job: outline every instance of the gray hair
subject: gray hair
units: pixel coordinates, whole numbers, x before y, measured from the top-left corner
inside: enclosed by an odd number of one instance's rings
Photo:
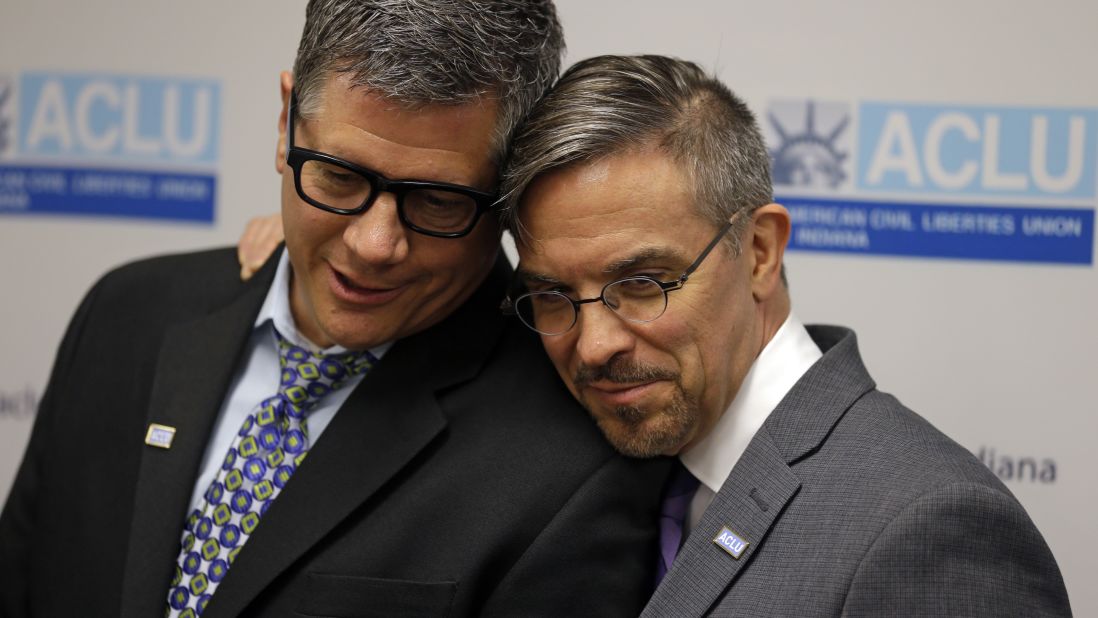
[[[318,93],[332,73],[349,73],[353,85],[367,88],[404,105],[461,105],[487,96],[498,100],[498,117],[492,157],[499,165],[512,131],[559,74],[564,45],[562,31],[551,0],[310,0],[306,10],[306,21],[294,67],[295,91],[298,98],[298,113],[305,117],[316,113],[320,104]]]
[[[746,104],[715,78],[706,75],[695,63],[662,56],[606,56],[583,60],[567,70],[553,90],[540,101],[514,137],[501,186],[505,222],[520,243],[525,240],[518,213],[522,193],[537,178],[549,171],[640,148],[656,146],[684,168],[693,184],[695,206],[700,214],[719,227],[739,212],[747,212],[772,201],[769,156],[756,120]],[[746,225],[746,217],[737,217],[730,243],[738,254],[738,237]]]

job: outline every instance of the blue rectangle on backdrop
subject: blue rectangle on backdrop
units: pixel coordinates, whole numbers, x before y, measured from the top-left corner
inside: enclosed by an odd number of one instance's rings
[[[981,196],[993,200],[1006,196],[1089,200],[1095,197],[1098,150],[1098,108],[1044,108],[911,104],[888,102],[865,102],[859,106],[857,152],[857,187],[861,190],[943,195]]]
[[[1093,265],[1094,221],[1095,211],[1091,208],[1048,208],[958,205],[832,199],[778,198],[790,211],[794,224],[789,248],[796,250],[868,254]]]
[[[216,179],[212,174],[173,173],[136,170],[0,165],[0,214],[56,214],[124,217],[172,220],[213,223]]]
[[[22,75],[19,90],[19,154],[24,157],[45,158],[66,162],[75,160],[151,162],[212,166],[217,163],[220,114],[220,87],[215,80],[91,73],[26,72]]]

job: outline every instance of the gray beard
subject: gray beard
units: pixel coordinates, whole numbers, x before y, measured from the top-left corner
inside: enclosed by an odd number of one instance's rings
[[[647,458],[680,451],[687,436],[699,422],[700,415],[698,403],[688,396],[677,381],[676,390],[670,402],[660,411],[647,410],[634,406],[619,406],[613,410],[614,419],[598,419],[598,424],[604,435],[616,450],[630,457]]]

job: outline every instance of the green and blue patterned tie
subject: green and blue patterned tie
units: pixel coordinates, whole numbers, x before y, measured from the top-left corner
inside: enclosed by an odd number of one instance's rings
[[[260,519],[306,456],[309,448],[307,414],[322,398],[346,384],[349,378],[366,373],[377,360],[368,352],[350,352],[337,355],[319,356],[286,341],[276,331],[281,369],[280,387],[277,394],[261,402],[243,423],[203,501],[187,518],[182,537],[182,545],[170,587],[165,615],[171,618],[193,618],[200,615]]]

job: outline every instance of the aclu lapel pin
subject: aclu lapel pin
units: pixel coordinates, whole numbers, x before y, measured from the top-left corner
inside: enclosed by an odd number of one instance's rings
[[[170,448],[177,428],[150,422],[145,438],[145,444],[151,446],[166,449]]]
[[[749,543],[736,533],[723,525],[721,531],[713,538],[713,543],[731,555],[734,559],[738,560],[746,549]]]

